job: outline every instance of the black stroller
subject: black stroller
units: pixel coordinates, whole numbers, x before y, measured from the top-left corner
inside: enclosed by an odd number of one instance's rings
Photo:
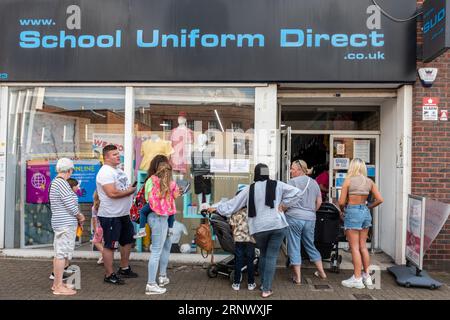
[[[315,238],[315,246],[320,253],[323,261],[330,262],[330,271],[332,272],[339,273],[340,269],[340,265],[342,261],[342,257],[339,253],[339,247],[338,245],[340,241],[345,241],[344,231],[340,221],[340,210],[334,205],[335,204],[324,202],[316,213]],[[302,244],[301,251],[302,259],[309,259]],[[289,257],[287,260],[286,266],[290,266]]]
[[[202,215],[206,218],[208,214],[209,216],[209,220],[213,229],[214,233],[217,237],[219,241],[221,248],[228,253],[232,254],[221,261],[217,263],[213,263],[208,267],[207,272],[208,277],[213,278],[217,277],[219,273],[229,278],[232,283],[234,280],[235,256],[234,258],[235,248],[232,231],[230,226],[226,218],[216,213],[209,214],[205,211],[202,211]],[[257,249],[256,251],[254,262],[255,270],[255,275],[257,275],[258,269],[259,255]],[[247,267],[245,264],[241,270],[242,272],[246,271]]]

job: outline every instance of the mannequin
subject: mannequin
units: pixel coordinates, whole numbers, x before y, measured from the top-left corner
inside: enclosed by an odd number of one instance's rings
[[[195,148],[192,154],[192,171],[194,178],[194,191],[197,195],[199,204],[198,208],[200,213],[201,205],[199,205],[203,203],[203,194],[205,194],[206,201],[207,205],[211,203],[211,186],[210,159],[212,155],[207,147],[207,143],[208,137],[204,134],[200,134],[197,138],[197,143]]]
[[[161,139],[157,133],[152,133],[150,138],[142,143],[141,150],[142,160],[139,169],[142,170],[147,171],[153,158],[157,155],[161,154],[169,157],[174,152],[171,146],[170,141],[166,141]]]
[[[180,112],[178,118],[178,127],[172,130],[170,136],[170,140],[174,151],[171,158],[171,163],[173,171],[181,173],[183,179],[183,175],[187,172],[188,156],[191,152],[193,140],[193,133],[191,129],[187,128],[186,123],[187,123],[186,112]]]

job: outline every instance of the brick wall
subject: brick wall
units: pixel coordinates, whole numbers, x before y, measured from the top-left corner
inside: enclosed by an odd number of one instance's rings
[[[418,78],[414,87],[412,154],[412,193],[430,198],[446,203],[450,203],[450,121],[422,121],[422,97],[439,97],[439,110],[443,109],[450,110],[450,51],[447,52],[428,64],[417,60],[417,69],[423,67],[435,67],[439,69],[437,79],[431,88],[424,88]],[[444,270],[450,270],[450,220],[447,221],[440,233],[434,241],[424,257],[424,265],[425,269]],[[418,21],[418,44],[422,44],[422,23]]]

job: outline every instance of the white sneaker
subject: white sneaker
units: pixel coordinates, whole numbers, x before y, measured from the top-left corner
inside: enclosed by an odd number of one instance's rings
[[[352,277],[346,280],[344,280],[340,283],[344,286],[349,288],[353,288],[364,289],[365,287],[364,283],[363,282],[362,277],[358,279],[355,278],[353,274]]]
[[[160,287],[156,284],[151,284],[153,285],[148,284],[146,285],[145,294],[148,295],[159,294],[163,294],[166,292],[166,288],[162,288]]]
[[[99,263],[99,265],[103,264],[103,258],[101,255],[97,262],[98,265]]]
[[[136,239],[144,237],[147,235],[146,232],[145,228],[140,228],[137,234],[134,235],[133,238]]]
[[[373,285],[372,279],[370,275],[365,273],[363,273],[362,278],[362,280],[364,284],[368,289],[372,289],[374,288]]]
[[[248,284],[248,290],[252,291],[256,288],[256,284],[254,283],[250,283],[252,284]]]
[[[239,291],[240,289],[240,284],[237,284],[233,283],[232,285],[232,289],[236,291]]]
[[[168,277],[166,276],[160,276],[158,280],[159,284],[160,287],[164,287],[166,285],[170,283],[170,281]]]

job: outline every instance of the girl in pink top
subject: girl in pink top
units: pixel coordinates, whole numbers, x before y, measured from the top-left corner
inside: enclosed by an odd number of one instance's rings
[[[148,216],[148,223],[151,229],[151,252],[148,267],[148,279],[145,292],[147,295],[162,294],[166,292],[165,286],[170,282],[167,276],[167,267],[170,253],[171,243],[168,233],[168,218],[172,216],[176,213],[175,200],[180,194],[177,185],[172,179],[172,168],[167,162],[159,163],[156,173],[147,180],[145,188],[148,202],[152,211]],[[157,272],[159,268],[159,272],[158,283],[156,280]]]
[[[172,170],[170,164],[166,163],[161,163],[158,167],[157,172],[148,179],[146,183],[146,197],[152,211],[159,215],[165,215],[170,216],[176,214],[175,200],[179,195],[179,190],[176,184],[172,179]]]

